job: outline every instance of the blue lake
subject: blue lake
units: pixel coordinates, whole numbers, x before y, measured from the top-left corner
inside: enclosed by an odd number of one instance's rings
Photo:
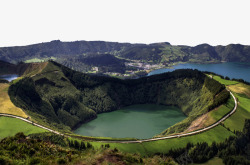
[[[246,81],[250,82],[250,63],[246,63],[230,62],[226,62],[228,63],[209,64],[191,64],[193,63],[179,64],[172,67],[174,68],[168,69],[161,69],[155,70],[149,73],[148,75],[161,74],[159,73],[169,72],[178,69],[197,69],[201,71],[207,71],[216,73],[220,75],[227,76],[230,78],[243,79]]]
[[[0,79],[4,79],[9,81],[9,82],[19,77],[18,75],[14,74],[9,74],[7,75],[0,75]]]

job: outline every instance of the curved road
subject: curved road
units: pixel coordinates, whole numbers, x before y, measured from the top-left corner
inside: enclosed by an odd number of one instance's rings
[[[156,141],[160,140],[176,138],[192,135],[200,133],[208,130],[213,128],[217,126],[222,122],[224,121],[229,117],[236,111],[237,107],[237,101],[234,95],[227,89],[230,93],[234,100],[235,104],[233,110],[226,115],[215,123],[209,126],[202,129],[186,133],[175,135],[171,135],[163,137],[147,139],[138,140],[126,141],[114,141],[110,140],[104,141],[98,141],[98,140],[95,142],[115,143],[139,143],[152,141]],[[0,116],[3,116],[15,118],[19,119],[31,124],[49,131],[62,136],[66,136],[66,135],[61,133],[59,132],[48,128],[33,122],[29,120],[18,116],[7,114],[0,114]],[[67,135],[68,136],[70,136],[71,135]]]

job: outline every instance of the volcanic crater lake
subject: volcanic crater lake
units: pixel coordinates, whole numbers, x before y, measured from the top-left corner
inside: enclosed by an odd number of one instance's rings
[[[142,139],[151,138],[156,135],[160,133],[169,127],[181,121],[187,117],[182,112],[179,108],[172,106],[168,106],[149,104],[141,104],[135,105],[130,106],[111,112],[99,114],[97,118],[87,123],[83,124],[77,129],[73,132],[80,135],[89,136],[104,137],[123,138],[127,137],[132,138],[137,138]]]

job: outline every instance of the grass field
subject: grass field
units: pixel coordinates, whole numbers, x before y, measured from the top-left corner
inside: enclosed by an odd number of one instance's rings
[[[26,118],[27,116],[22,109],[21,109],[17,107],[12,103],[8,94],[8,92],[9,84],[4,83],[0,83],[0,113],[4,113],[11,114],[18,116],[20,116]]]
[[[232,91],[235,96],[238,100],[238,107],[235,113],[224,122],[224,125],[232,131],[236,130],[237,131],[242,131],[244,126],[245,119],[250,119],[250,86],[236,81],[227,80],[223,79],[218,76],[214,76],[213,78],[223,84],[226,85],[227,88]],[[223,114],[217,113],[215,111],[215,113],[211,115],[216,119]],[[232,105],[232,100],[231,103]]]
[[[217,157],[214,158],[205,163],[201,164],[191,164],[194,165],[224,165],[223,160],[221,158]]]
[[[233,131],[235,130],[238,131],[242,131],[244,126],[245,119],[250,119],[250,86],[239,82],[235,83],[237,81],[230,81],[232,82],[231,84],[229,80],[224,80],[220,78],[217,80],[226,85],[228,89],[230,89],[238,100],[238,107],[235,113],[223,123],[228,128]]]
[[[245,119],[250,119],[250,98],[244,97],[238,94],[235,94],[236,98],[237,97],[239,104],[238,102],[238,107],[235,113],[229,118],[224,122],[225,126],[229,128],[233,131],[235,130],[240,131],[242,131],[244,126]]]
[[[14,136],[15,134],[19,132],[23,132],[26,135],[33,134],[31,133],[36,133],[47,132],[47,131],[41,128],[34,126],[19,119],[12,118],[6,117],[0,117],[0,139],[10,136]]]
[[[218,109],[211,111],[212,112],[208,114],[211,116],[215,121],[217,121],[222,118],[222,117],[228,113],[233,109],[234,105],[234,101],[232,96],[230,96],[230,98],[226,104],[220,106]]]
[[[213,76],[213,80],[214,79],[222,84],[227,85],[234,85],[239,83],[240,82],[234,81],[223,79],[221,77],[217,76]]]
[[[242,94],[248,96],[246,97],[250,98],[250,86],[242,83],[238,83],[240,84],[233,85],[229,85],[228,88],[232,91],[236,93]]]
[[[191,143],[195,144],[199,142],[207,142],[209,145],[213,143],[211,142],[221,142],[223,141],[230,136],[234,136],[235,135],[223,127],[219,125],[219,126],[207,131],[196,135],[178,138],[169,139],[165,140],[156,141],[143,143],[143,145],[145,148],[148,154],[161,153],[166,153],[171,149],[175,149],[179,148],[186,147],[186,144],[190,142]]]
[[[183,147],[185,147],[188,142],[195,144],[199,142],[207,142],[208,144],[212,144],[212,142],[221,142],[223,141],[230,136],[236,136],[231,132],[229,131],[225,128],[220,125],[208,131],[195,135],[185,137],[170,139],[155,141],[139,143],[126,144],[116,143],[109,143],[111,148],[117,148],[122,151],[125,152],[135,153],[139,153],[143,155],[152,155],[156,153],[167,153],[171,149],[175,149]],[[92,145],[96,148],[100,148],[102,144],[103,145],[108,143],[98,142],[91,142]]]

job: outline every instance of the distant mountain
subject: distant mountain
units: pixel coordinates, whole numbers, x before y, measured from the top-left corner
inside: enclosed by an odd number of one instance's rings
[[[85,72],[91,70],[92,66],[101,67],[99,71],[103,72],[110,71],[123,73],[125,69],[124,63],[125,61],[120,59],[133,60],[138,60],[144,62],[156,64],[163,64],[168,65],[174,62],[185,62],[206,63],[223,62],[221,61],[230,62],[250,62],[250,46],[246,46],[238,44],[232,44],[225,46],[213,46],[206,44],[202,44],[194,47],[186,46],[173,46],[166,42],[165,43],[143,44],[137,44],[123,43],[99,41],[86,41],[64,42],[58,40],[54,41],[26,46],[6,47],[0,48],[0,60],[15,63],[28,60],[30,61],[54,59],[56,61],[75,70]],[[106,63],[102,61],[106,58]]]

